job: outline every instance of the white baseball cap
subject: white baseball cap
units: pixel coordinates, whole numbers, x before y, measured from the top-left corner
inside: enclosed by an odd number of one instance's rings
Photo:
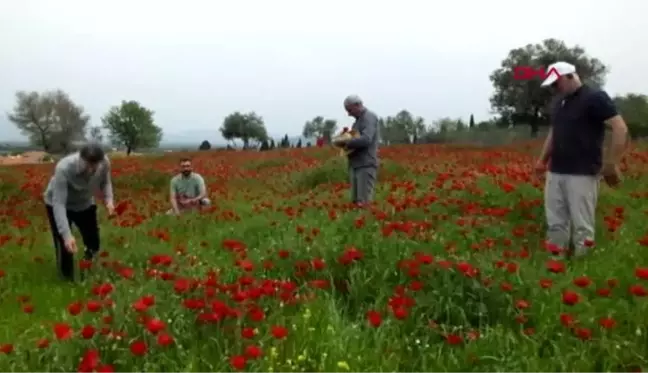
[[[541,83],[541,87],[545,87],[550,85],[554,83],[560,76],[570,74],[576,73],[576,67],[569,63],[561,61],[552,64],[545,70],[548,75],[545,80]]]

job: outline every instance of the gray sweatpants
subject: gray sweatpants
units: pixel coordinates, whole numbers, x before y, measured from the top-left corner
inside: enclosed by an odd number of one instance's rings
[[[564,249],[568,248],[571,240],[574,246],[576,255],[584,254],[588,248],[583,244],[587,240],[594,240],[595,230],[595,213],[598,195],[599,181],[599,176],[569,175],[552,173],[548,172],[546,176],[545,192],[545,210],[548,227],[547,236],[548,241]]]
[[[353,203],[368,203],[372,201],[373,197],[377,174],[377,167],[362,167],[360,168],[349,168],[350,181],[351,185],[351,199]]]

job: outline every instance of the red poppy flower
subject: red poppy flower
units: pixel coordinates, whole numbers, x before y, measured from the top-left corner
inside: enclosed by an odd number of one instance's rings
[[[274,338],[278,339],[282,339],[286,337],[288,333],[288,329],[282,326],[274,326],[271,328],[271,332]]]

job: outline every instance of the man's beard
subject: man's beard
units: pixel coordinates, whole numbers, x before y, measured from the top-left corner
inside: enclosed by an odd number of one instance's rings
[[[182,171],[183,176],[188,176],[190,175],[192,171]]]

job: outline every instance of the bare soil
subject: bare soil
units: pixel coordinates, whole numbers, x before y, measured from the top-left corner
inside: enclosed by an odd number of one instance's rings
[[[47,153],[40,151],[30,151],[18,155],[14,155],[0,156],[0,165],[9,165],[32,164],[47,163],[43,161],[48,155]]]

